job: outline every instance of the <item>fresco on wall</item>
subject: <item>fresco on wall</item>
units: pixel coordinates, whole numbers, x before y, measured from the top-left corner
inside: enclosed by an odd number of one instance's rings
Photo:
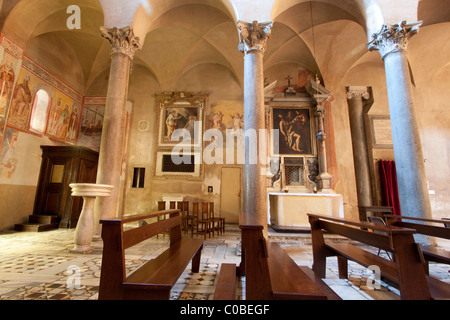
[[[227,129],[234,131],[244,128],[243,123],[243,101],[226,100],[222,100],[216,104],[211,106],[210,112],[207,117],[207,124],[206,129],[219,129],[225,134]]]
[[[31,88],[34,86],[35,82],[34,80],[32,83],[30,75],[25,69],[21,69],[18,79],[13,92],[9,110],[8,120],[8,126],[16,128],[22,130],[26,130],[28,127],[29,118],[31,113],[33,96]]]
[[[4,135],[3,144],[1,151],[0,160],[0,178],[12,179],[17,166],[17,160],[14,156],[15,147],[17,142],[18,138],[19,131],[9,128],[7,128]]]
[[[78,125],[80,113],[80,105],[76,102],[59,92],[56,92],[53,103],[49,113],[46,134],[49,138],[63,142],[74,143],[76,139],[76,129]]]
[[[0,57],[1,61],[0,66],[0,132],[4,132],[6,124],[6,116],[7,118],[11,98],[14,86],[20,67],[20,60],[16,58],[7,52],[0,53],[3,57]]]
[[[79,130],[78,145],[81,145],[87,147],[99,152],[103,123],[105,105],[88,106],[84,105],[82,110],[81,119],[79,126]]]

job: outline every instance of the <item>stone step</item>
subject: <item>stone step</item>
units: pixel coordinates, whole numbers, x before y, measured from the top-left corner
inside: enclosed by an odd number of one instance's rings
[[[14,230],[18,231],[39,232],[51,230],[58,229],[58,223],[50,223],[46,224],[38,223],[24,223],[22,224],[16,224]]]
[[[37,215],[30,215],[29,218],[29,223],[32,224],[49,224],[58,223],[58,216],[54,215],[39,215],[35,214]]]

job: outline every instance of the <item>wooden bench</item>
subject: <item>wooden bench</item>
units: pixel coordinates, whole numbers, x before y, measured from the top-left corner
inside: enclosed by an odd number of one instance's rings
[[[307,267],[299,267],[281,247],[276,243],[267,241],[263,235],[263,226],[259,225],[247,225],[240,225],[242,233],[242,242],[241,263],[238,269],[238,274],[246,277],[246,287],[245,291],[247,300],[273,300],[277,299],[288,300],[308,300],[317,299],[324,300],[328,299],[333,300],[340,300],[339,296],[332,291],[328,286]]]
[[[214,296],[213,300],[236,300],[237,280],[237,270],[235,264],[227,263],[223,263],[221,266],[215,290]]]
[[[448,220],[443,219],[443,220],[420,218],[385,214],[384,217],[386,223],[390,225],[415,229],[417,233],[424,235],[450,240],[450,227],[447,228]],[[450,264],[450,252],[430,245],[423,245],[421,246],[424,257],[427,262],[425,265],[427,275],[429,270],[429,261],[446,264]],[[432,224],[442,224],[445,226],[438,226]]]
[[[179,210],[166,210],[147,214],[128,216],[122,219],[113,219],[101,220],[102,227],[103,251],[99,293],[99,300],[126,300],[169,299],[171,289],[192,259],[192,272],[198,272],[203,244],[202,239],[182,238],[181,227],[182,222]],[[125,265],[125,250],[141,242],[168,230],[170,234],[170,247],[156,258],[145,263],[130,275],[126,276]],[[150,223],[128,230],[124,230],[124,224],[140,221],[144,219],[156,219],[156,222]],[[169,216],[165,219],[161,219],[162,216]]]
[[[311,228],[314,264],[313,269],[319,277],[325,278],[326,258],[332,256],[338,257],[339,278],[347,278],[348,260],[354,261],[366,267],[375,265],[379,267],[382,277],[398,285],[400,292],[401,299],[409,300],[416,299],[422,300],[437,299],[446,299],[450,298],[448,286],[441,286],[438,280],[426,275],[423,266],[423,256],[419,246],[415,242],[413,236],[416,230],[365,222],[359,222],[319,215],[308,214]],[[341,235],[355,241],[391,252],[393,256],[393,261],[385,259],[348,242],[325,243],[323,233],[325,232]],[[378,231],[372,233],[368,230]]]

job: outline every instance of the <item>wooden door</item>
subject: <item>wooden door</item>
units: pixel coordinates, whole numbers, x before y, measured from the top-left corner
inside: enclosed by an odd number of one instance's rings
[[[226,223],[239,223],[240,216],[241,212],[241,196],[242,182],[241,173],[242,169],[238,167],[223,167],[221,173],[221,208],[220,215],[225,218]]]
[[[40,146],[43,150],[41,169],[33,214],[38,215],[56,215],[59,219],[60,227],[69,228],[75,228],[82,208],[83,201],[81,197],[71,197],[70,183],[95,183],[96,179],[98,157],[98,153],[83,147],[67,146]]]

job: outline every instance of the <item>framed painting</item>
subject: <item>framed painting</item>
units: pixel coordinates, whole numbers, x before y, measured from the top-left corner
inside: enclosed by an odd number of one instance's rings
[[[202,175],[202,164],[201,153],[197,152],[185,152],[181,154],[177,154],[176,152],[168,151],[160,151],[156,153],[156,162],[153,173],[155,178],[184,178],[196,180],[197,179],[201,179]]]
[[[175,92],[159,94],[156,96],[159,112],[157,139],[157,143],[158,147],[172,147],[176,145],[183,145],[195,147],[201,147],[204,127],[203,122],[204,112],[207,100],[207,95],[203,93],[196,93]],[[183,129],[183,131],[177,130],[178,129]]]
[[[276,107],[274,106],[271,111],[271,125],[273,130],[278,130],[278,140],[276,135],[272,135],[272,150],[274,155],[314,155],[313,135],[313,121],[314,119],[311,114],[311,109],[308,107]]]

